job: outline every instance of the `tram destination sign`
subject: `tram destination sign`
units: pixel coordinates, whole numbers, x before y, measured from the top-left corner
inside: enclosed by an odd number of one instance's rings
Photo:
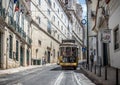
[[[62,40],[62,43],[75,43],[75,40],[72,40],[68,39],[66,40]]]
[[[103,43],[110,43],[111,41],[111,29],[103,29],[101,32],[101,39]]]

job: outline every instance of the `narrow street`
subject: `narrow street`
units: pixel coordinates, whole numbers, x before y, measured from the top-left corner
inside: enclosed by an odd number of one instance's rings
[[[70,69],[72,70],[65,69],[67,70],[61,70],[61,67],[57,65],[54,65],[50,66],[46,66],[25,71],[12,74],[0,76],[0,85],[89,85],[87,84],[92,85],[96,85],[94,84],[86,77],[81,73],[77,73],[79,72],[75,70]]]

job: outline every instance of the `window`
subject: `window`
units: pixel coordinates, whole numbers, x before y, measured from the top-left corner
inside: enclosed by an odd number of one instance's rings
[[[58,9],[58,15],[59,13],[59,7]]]
[[[58,22],[58,27],[59,25],[59,20]]]
[[[48,15],[50,15],[50,10],[48,8]]]
[[[42,46],[41,45],[41,40],[38,40],[38,45]]]
[[[63,14],[61,14],[61,18],[63,18]]]
[[[58,41],[59,39],[59,33],[58,35]]]
[[[41,21],[40,16],[38,19],[38,22],[40,25]]]
[[[2,0],[0,0],[0,10],[2,7]]]
[[[12,54],[13,48],[12,49],[13,45],[13,38],[10,34],[9,37],[9,58],[12,58]]]
[[[66,47],[66,55],[70,56],[71,54],[71,47]]]
[[[53,20],[55,21],[55,16],[53,16]]]
[[[53,4],[53,5],[55,9],[55,1]]]
[[[18,54],[19,50],[18,52],[19,48],[19,44],[17,40],[16,43],[16,59],[18,62]]]
[[[19,24],[19,16],[20,16],[19,12],[16,12],[16,24]]]
[[[21,25],[22,29],[24,29],[24,15],[22,13]]]
[[[49,20],[48,19],[47,25],[47,29],[48,33],[52,34],[51,33],[51,24]]]
[[[49,5],[51,6],[51,0],[48,0]]]
[[[115,51],[117,49],[119,49],[119,25],[115,28],[114,33],[114,47]]]
[[[53,49],[53,56],[55,59],[55,49]]]
[[[41,0],[38,0],[38,4],[41,5]]]
[[[63,26],[61,26],[61,30],[63,30]]]
[[[13,17],[13,10],[14,6],[13,8],[14,5],[13,0],[10,0],[9,5],[9,13],[8,11],[9,15],[9,16]]]

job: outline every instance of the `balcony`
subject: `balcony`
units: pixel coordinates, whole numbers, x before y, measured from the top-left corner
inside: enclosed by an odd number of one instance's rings
[[[20,28],[19,24],[16,24],[16,30],[19,34],[20,32]]]
[[[0,18],[1,16],[4,20],[5,18],[5,8],[0,8]]]
[[[21,37],[25,39],[26,41],[26,34],[22,28],[20,28],[20,33]]]
[[[14,31],[16,28],[16,21],[14,21],[13,17],[9,16],[8,20],[8,24]]]
[[[30,46],[32,42],[32,40],[28,35],[27,38],[27,42]]]
[[[48,0],[49,5],[51,6],[51,0]]]

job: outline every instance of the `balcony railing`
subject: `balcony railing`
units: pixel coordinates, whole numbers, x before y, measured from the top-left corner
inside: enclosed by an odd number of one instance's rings
[[[15,22],[17,21],[14,21],[13,17],[9,16],[8,23],[8,24],[14,31],[18,33],[21,37],[22,38],[29,44],[31,45],[32,40],[30,40],[32,39],[26,36],[26,32],[19,26],[20,25]]]
[[[26,35],[23,29],[20,29],[20,33],[21,37],[26,38]]]
[[[8,23],[8,24],[11,28],[15,30],[16,28],[16,21],[14,21],[13,17],[9,16]]]
[[[0,8],[0,17],[4,17],[2,18],[5,19],[5,8]]]
[[[28,35],[27,37],[27,43],[31,45],[32,41],[32,40]]]
[[[20,28],[19,24],[16,24],[16,30],[19,34],[20,32]]]

